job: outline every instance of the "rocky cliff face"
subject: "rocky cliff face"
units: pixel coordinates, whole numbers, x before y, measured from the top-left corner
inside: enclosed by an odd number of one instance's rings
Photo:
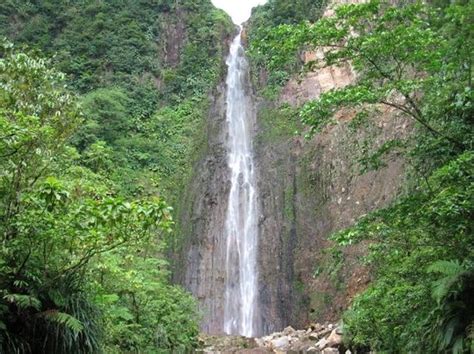
[[[226,139],[227,130],[225,108],[225,86],[223,82],[216,90],[211,100],[211,106],[208,117],[206,150],[203,156],[196,164],[193,178],[186,192],[185,208],[180,217],[187,243],[184,249],[184,268],[176,273],[185,275],[181,281],[198,299],[204,318],[202,325],[202,330],[208,333],[218,333],[223,329],[222,316],[224,308],[225,270],[225,244],[221,242],[219,236],[225,228],[225,218],[227,207],[227,197],[230,189],[229,178],[229,172],[226,159]]]
[[[260,262],[262,297],[267,332],[281,330],[286,325],[300,327],[309,321],[337,319],[342,309],[347,307],[353,296],[365,287],[369,280],[369,275],[358,259],[364,252],[364,246],[349,248],[344,254],[331,252],[328,237],[333,233],[351,225],[362,215],[387,205],[399,192],[403,185],[405,168],[403,160],[395,154],[389,156],[385,166],[373,171],[361,172],[364,157],[387,141],[408,134],[410,129],[407,119],[384,107],[373,107],[369,119],[370,123],[362,129],[356,129],[354,118],[357,112],[345,110],[336,113],[336,123],[307,141],[299,135],[294,136],[290,127],[286,132],[275,132],[275,126],[290,126],[278,107],[283,104],[298,106],[309,100],[316,98],[323,92],[350,84],[355,79],[351,67],[347,65],[342,67],[329,67],[309,74],[301,81],[292,80],[284,87],[278,100],[272,103],[261,101],[258,117],[259,127],[257,150],[257,169],[260,173],[259,186],[261,193],[261,249]],[[303,59],[311,60],[319,53],[304,53]]]
[[[290,80],[282,90],[279,98],[271,102],[257,98],[257,133],[255,143],[256,165],[259,195],[259,282],[263,332],[269,333],[281,330],[287,326],[302,327],[311,321],[336,320],[355,294],[367,286],[370,276],[359,260],[365,249],[365,245],[349,248],[343,253],[331,251],[330,235],[354,223],[358,217],[388,204],[403,188],[405,163],[397,154],[391,154],[383,167],[373,171],[362,171],[364,158],[373,150],[389,140],[409,134],[410,128],[407,119],[384,107],[372,107],[368,124],[362,129],[356,129],[356,111],[345,110],[336,113],[336,123],[307,141],[293,130],[305,128],[295,123],[279,106],[297,107],[329,90],[350,84],[355,77],[350,65],[340,67],[329,67],[309,74],[301,80]],[[193,179],[186,194],[185,208],[180,218],[187,241],[184,253],[185,277],[180,280],[198,297],[205,319],[201,328],[208,333],[219,333],[222,328],[224,285],[224,252],[218,236],[223,230],[229,190],[229,173],[226,163],[225,140],[227,132],[225,118],[225,87],[221,84],[212,100],[207,131],[207,150],[196,165]],[[303,53],[303,61],[309,61],[322,53]],[[324,15],[332,15],[330,6]]]

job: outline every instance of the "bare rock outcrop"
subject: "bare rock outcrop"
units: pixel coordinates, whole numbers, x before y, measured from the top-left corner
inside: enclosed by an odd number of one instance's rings
[[[185,277],[181,280],[197,299],[205,320],[201,323],[201,329],[209,333],[219,333],[223,329],[222,316],[224,309],[225,268],[221,265],[225,264],[225,246],[221,241],[220,234],[224,228],[224,224],[229,190],[229,171],[227,165],[225,139],[227,126],[225,120],[225,85],[221,84],[216,91],[211,104],[207,129],[207,146],[205,156],[197,162],[193,179],[186,194],[186,200],[183,204],[186,208],[180,211],[183,228],[181,232],[185,234],[187,242],[184,255]]]
[[[281,330],[287,323],[300,328],[310,321],[319,320],[335,321],[349,304],[354,296],[367,287],[371,276],[358,259],[366,252],[366,245],[362,244],[348,248],[341,254],[331,256],[326,250],[332,245],[328,237],[335,232],[354,224],[360,216],[388,205],[403,189],[406,168],[402,156],[395,152],[388,154],[380,167],[376,170],[364,169],[363,162],[371,153],[388,141],[406,137],[411,131],[410,121],[394,109],[383,106],[373,106],[364,129],[354,129],[352,123],[358,112],[354,110],[342,110],[336,113],[335,122],[309,140],[291,134],[274,136],[272,124],[262,124],[263,111],[287,104],[297,107],[329,90],[347,86],[357,78],[350,65],[326,67],[308,74],[302,78],[290,80],[283,89],[277,102],[270,103],[262,100],[258,117],[259,133],[256,146],[257,168],[259,175],[260,205],[260,237],[261,241],[260,268],[263,322],[267,333]],[[310,61],[322,56],[321,51],[303,53],[303,60]],[[333,10],[328,10],[325,15],[331,15]],[[326,269],[338,266],[337,270]]]
[[[323,353],[327,354],[338,353],[350,354],[351,352],[344,347],[342,340],[342,326],[335,324],[313,324],[306,329],[300,330],[296,330],[291,327],[286,327],[282,332],[276,332],[266,336],[258,338],[250,338],[231,336],[215,336],[201,335],[201,342],[202,348],[197,352],[210,353],[241,354],[276,353],[280,354],[289,353],[297,353],[301,354],[310,353]]]

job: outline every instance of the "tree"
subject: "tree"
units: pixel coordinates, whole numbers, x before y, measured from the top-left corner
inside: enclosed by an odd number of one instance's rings
[[[116,193],[114,183],[98,173],[104,165],[103,157],[105,146],[99,142],[86,151],[83,159],[95,172],[79,164],[81,158],[77,151],[67,144],[82,118],[75,99],[66,89],[62,75],[49,68],[49,62],[32,55],[16,51],[10,43],[3,42],[0,54],[0,157],[0,235],[2,243],[0,250],[0,347],[3,352],[91,353],[100,351],[113,331],[103,323],[111,318],[105,310],[99,295],[115,295],[125,308],[133,308],[137,304],[128,300],[129,293],[122,293],[132,285],[132,279],[126,278],[118,289],[103,275],[100,281],[93,269],[99,265],[113,262],[130,253],[137,254],[137,263],[116,266],[116,272],[133,272],[149,288],[136,292],[136,298],[145,303],[156,301],[156,292],[162,292],[161,305],[166,307],[159,316],[140,306],[141,318],[125,320],[137,323],[139,344],[153,343],[152,349],[163,345],[151,339],[158,329],[166,328],[164,349],[193,345],[196,334],[196,322],[194,303],[186,293],[169,285],[164,264],[158,256],[161,234],[170,231],[172,224],[170,209],[164,200],[159,197],[135,200],[128,200]],[[188,320],[184,321],[181,335],[173,334],[168,324],[183,316],[181,311],[187,311]],[[145,268],[161,265],[162,271]]]
[[[470,126],[457,119],[457,128],[453,127],[455,117],[446,115],[446,110],[434,111],[442,105],[449,105],[453,96],[459,99],[458,105],[468,110],[473,110],[469,103],[473,96],[470,90],[472,49],[467,50],[459,41],[451,38],[452,30],[448,32],[438,29],[442,25],[435,18],[443,17],[448,24],[464,31],[467,41],[472,41],[472,33],[468,33],[470,17],[462,15],[461,8],[472,14],[472,4],[463,6],[454,5],[443,13],[438,13],[436,9],[416,3],[397,7],[384,4],[378,1],[370,1],[364,4],[342,6],[336,9],[336,16],[323,18],[315,23],[306,22],[296,25],[282,25],[270,32],[262,49],[271,53],[270,69],[276,69],[286,62],[301,48],[323,51],[323,58],[307,64],[307,70],[316,70],[320,67],[350,63],[358,74],[355,84],[322,94],[320,98],[305,105],[301,112],[301,119],[316,132],[329,123],[335,111],[347,106],[356,107],[377,103],[393,107],[412,118],[433,135],[446,140],[458,151],[466,149]],[[444,88],[445,81],[456,80],[456,85],[449,85],[449,91]],[[280,42],[284,37],[284,45],[275,45]],[[463,55],[453,56],[453,52]]]
[[[340,89],[331,90],[301,107],[299,117],[310,128],[309,137],[333,122],[335,112],[347,107],[356,108],[358,119],[366,119],[366,124],[358,124],[361,130],[378,119],[371,108],[378,105],[389,106],[413,120],[416,129],[403,144],[388,142],[373,155],[378,158],[392,147],[404,147],[405,161],[414,168],[407,194],[400,196],[392,205],[364,216],[351,227],[332,236],[337,248],[364,241],[369,245],[365,261],[374,278],[368,289],[356,297],[351,307],[344,315],[345,339],[354,348],[396,352],[417,351],[463,353],[473,349],[474,309],[470,300],[474,295],[472,285],[472,261],[474,257],[473,150],[473,105],[472,74],[474,5],[472,1],[451,3],[441,7],[418,3],[403,3],[397,6],[376,0],[365,3],[346,5],[337,8],[333,17],[323,18],[316,22],[280,26],[269,31],[263,43],[254,43],[255,48],[271,59],[267,65],[272,70],[279,70],[296,57],[300,50],[318,51],[318,59],[305,65],[307,70],[316,70],[326,66],[351,64],[356,74],[354,83]]]

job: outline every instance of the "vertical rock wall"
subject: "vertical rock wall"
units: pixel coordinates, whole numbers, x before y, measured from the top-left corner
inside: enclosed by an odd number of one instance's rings
[[[347,62],[345,65],[328,67],[309,73],[302,79],[289,81],[275,102],[260,101],[257,118],[259,129],[256,148],[257,170],[259,174],[260,206],[260,279],[265,331],[270,332],[280,330],[289,324],[298,328],[311,321],[336,320],[349,304],[354,295],[366,287],[370,279],[368,272],[359,260],[365,253],[366,244],[348,248],[342,253],[332,252],[329,236],[335,232],[354,224],[360,216],[387,205],[399,194],[404,182],[405,168],[403,159],[395,153],[390,154],[386,160],[386,165],[374,171],[362,171],[361,160],[388,140],[402,138],[410,133],[411,127],[408,120],[392,109],[380,106],[371,107],[372,112],[366,125],[357,130],[351,123],[357,112],[344,109],[336,114],[336,124],[329,126],[310,140],[302,139],[301,134],[293,135],[294,125],[290,124],[279,108],[283,104],[298,107],[330,90],[350,85],[356,78],[351,66]],[[323,16],[332,16],[335,7],[341,4],[363,2],[363,0],[333,0],[328,6]],[[307,62],[323,57],[324,47],[317,51],[302,53],[302,61]],[[280,131],[284,126],[288,127],[286,132]]]
[[[349,65],[341,67],[330,67],[309,74],[301,81],[292,80],[284,88],[278,101],[271,103],[262,101],[257,119],[259,123],[259,136],[256,155],[261,195],[260,237],[261,291],[265,317],[264,322],[268,331],[280,330],[288,325],[299,327],[310,321],[335,320],[348,305],[352,297],[367,285],[369,277],[358,258],[366,251],[364,245],[347,249],[344,254],[330,254],[328,237],[334,232],[351,225],[362,215],[387,205],[399,192],[403,185],[405,168],[403,160],[396,154],[389,155],[385,166],[375,171],[361,172],[361,165],[358,161],[367,153],[391,139],[404,137],[411,130],[407,119],[393,110],[382,107],[373,107],[369,123],[361,129],[352,128],[350,123],[357,112],[347,110],[338,112],[336,116],[336,124],[329,126],[310,140],[306,140],[289,129],[286,135],[281,133],[275,137],[275,126],[286,124],[278,114],[278,107],[282,104],[298,106],[328,90],[350,84],[355,77]],[[315,54],[306,52],[305,57],[311,59]]]
[[[225,274],[225,245],[219,236],[224,230],[229,188],[229,172],[226,159],[226,137],[227,131],[225,109],[225,85],[223,82],[216,90],[211,100],[211,106],[208,118],[206,149],[204,156],[198,161],[195,167],[194,175],[186,192],[183,211],[180,218],[186,243],[183,253],[185,269],[177,270],[177,273],[185,273],[185,278],[180,280],[197,298],[204,317],[202,324],[202,330],[209,333],[218,333],[223,329],[222,316],[224,310]]]
[[[280,330],[289,325],[299,328],[308,322],[338,319],[342,310],[347,307],[354,295],[366,287],[370,277],[358,258],[365,253],[365,244],[350,248],[342,254],[331,254],[329,235],[353,224],[360,216],[389,204],[403,188],[405,169],[404,160],[396,154],[389,155],[385,166],[375,171],[362,172],[360,161],[371,147],[379,147],[388,140],[403,137],[410,133],[410,125],[406,118],[386,107],[374,107],[368,125],[362,129],[352,129],[351,122],[357,112],[347,110],[338,112],[336,122],[309,140],[293,134],[292,125],[276,109],[282,104],[298,106],[328,90],[345,86],[354,81],[354,75],[350,66],[330,67],[309,74],[301,80],[291,80],[283,89],[279,100],[270,103],[260,98],[257,108],[256,167],[258,176],[259,204],[259,282],[263,332],[268,333]],[[212,97],[207,130],[207,149],[195,167],[194,176],[185,195],[180,220],[186,242],[183,253],[185,276],[179,279],[198,299],[205,318],[201,329],[209,333],[221,333],[224,298],[224,245],[219,243],[219,234],[223,232],[230,184],[226,158],[225,84],[221,84]],[[303,60],[311,60],[322,53],[304,53]],[[331,15],[330,7],[324,15]]]

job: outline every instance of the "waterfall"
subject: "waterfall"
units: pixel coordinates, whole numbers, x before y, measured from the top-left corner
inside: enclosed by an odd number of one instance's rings
[[[252,146],[253,126],[255,118],[249,87],[248,65],[241,42],[241,33],[232,42],[227,63],[228,68],[227,81],[227,98],[226,118],[228,126],[228,166],[231,172],[231,186],[225,223],[225,244],[226,248],[225,267],[226,280],[225,287],[224,330],[227,334],[236,334],[250,337],[255,335],[258,331],[256,324],[258,320],[257,267],[258,234],[257,215],[257,201],[256,182]]]

